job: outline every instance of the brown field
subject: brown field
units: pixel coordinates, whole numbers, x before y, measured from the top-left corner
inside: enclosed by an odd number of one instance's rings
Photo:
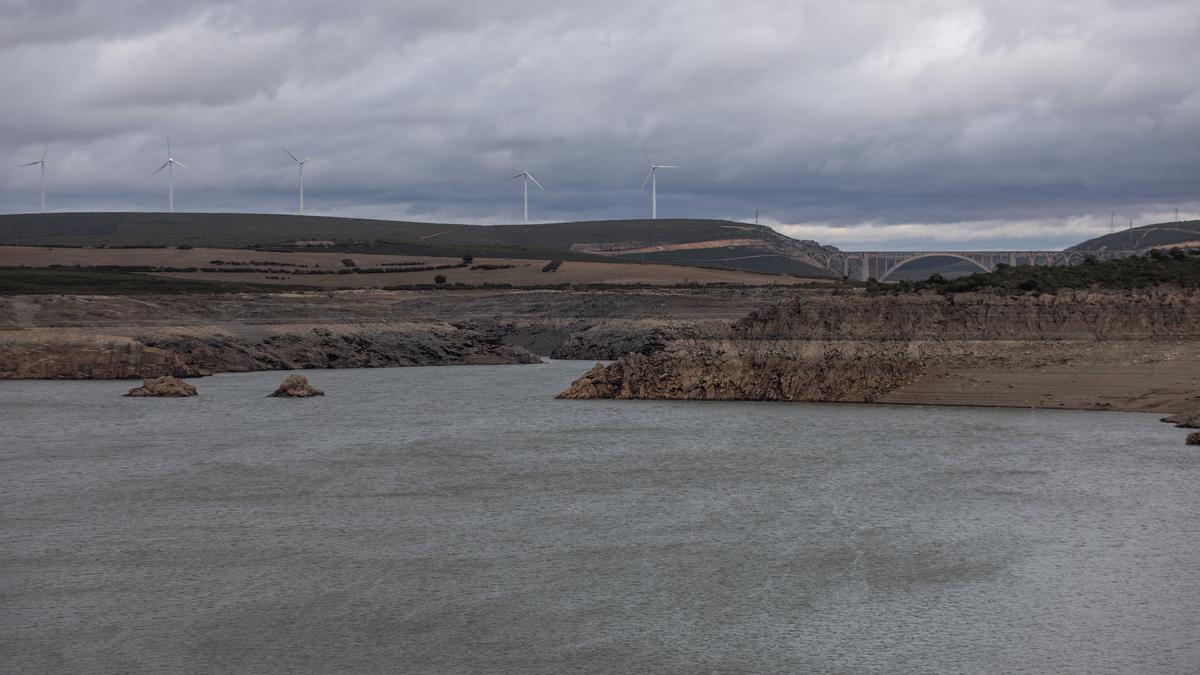
[[[177,272],[159,274],[175,278],[232,282],[311,286],[326,288],[373,288],[434,283],[436,275],[444,275],[450,284],[510,284],[514,286],[534,286],[552,284],[647,284],[654,285],[697,284],[786,285],[817,283],[821,280],[729,270],[639,263],[566,261],[553,273],[541,272],[546,260],[475,258],[472,265],[512,265],[508,269],[485,270],[464,267],[416,272],[322,275],[240,272],[235,270],[250,268],[281,270],[345,270],[342,260],[350,257],[361,270],[402,262],[431,266],[457,264],[462,261],[456,258],[326,252],[273,252],[236,249],[197,248],[191,249],[95,249],[0,246],[0,267],[46,267],[52,265],[91,267],[214,267],[231,270],[227,272]],[[215,265],[212,260],[243,263],[264,262],[271,264]]]

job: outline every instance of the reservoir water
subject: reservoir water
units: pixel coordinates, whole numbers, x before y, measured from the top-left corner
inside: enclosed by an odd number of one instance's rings
[[[589,363],[555,362],[542,365],[311,371],[304,374],[328,396],[309,400],[267,399],[283,373],[224,374],[195,381],[201,396],[191,399],[123,399],[130,382],[0,382],[0,670],[7,672],[779,672],[1197,672],[1200,662],[1200,450],[1184,446],[1182,431],[1137,414],[885,406],[552,400]]]

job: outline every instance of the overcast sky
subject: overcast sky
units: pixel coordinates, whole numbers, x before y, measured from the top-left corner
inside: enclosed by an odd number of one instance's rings
[[[1200,216],[1200,0],[1142,1],[1067,0],[706,2],[695,0],[583,3],[546,0],[456,2],[452,0],[266,0],[204,3],[175,0],[0,0],[0,213],[38,210],[38,170],[16,166],[39,158],[47,142],[49,210],[166,210],[166,175],[149,176],[164,161],[168,132],[177,158],[195,169],[176,171],[176,210],[282,212],[296,210],[296,167],[278,148],[315,158],[306,168],[306,211],[322,214],[492,224],[521,220],[520,184],[502,180],[526,167],[547,189],[530,195],[531,221],[647,217],[644,143],[658,162],[682,167],[659,172],[659,216],[760,219],[790,235],[852,249],[1061,247],[1108,230],[1113,211],[1119,224]]]

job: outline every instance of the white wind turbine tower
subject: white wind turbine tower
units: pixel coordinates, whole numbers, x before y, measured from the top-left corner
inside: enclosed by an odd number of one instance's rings
[[[36,165],[40,166],[41,190],[41,211],[45,212],[46,208],[45,189],[45,171],[47,162],[46,158],[48,149],[48,145],[44,147],[42,156],[40,160],[20,165],[22,167],[27,167]]]
[[[508,180],[512,180],[518,178],[523,178],[524,213],[524,223],[528,225],[528,185],[531,180],[540,190],[545,190],[528,171],[524,169],[521,173],[511,176]]]
[[[643,151],[649,164],[649,171],[640,189],[644,189],[647,182],[651,184],[652,191],[651,210],[651,219],[656,219],[656,173],[658,169],[680,168],[675,165],[655,165],[644,145],[642,147]]]
[[[299,204],[299,212],[304,213],[304,165],[313,159],[313,157],[309,157],[302,160],[298,158],[285,148],[281,148],[288,156],[298,164]]]
[[[173,213],[173,166],[178,165],[191,171],[191,167],[174,159],[171,152],[170,140],[168,135],[167,140],[167,161],[151,174],[153,176],[160,172],[165,168],[168,170],[169,184],[169,211]]]

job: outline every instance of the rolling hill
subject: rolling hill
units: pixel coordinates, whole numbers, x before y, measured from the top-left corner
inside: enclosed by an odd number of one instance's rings
[[[1072,251],[1125,250],[1144,250],[1156,248],[1183,247],[1191,247],[1200,248],[1200,220],[1174,222],[1153,224],[1120,231],[1092,239],[1070,247],[1065,250]]]
[[[53,213],[0,215],[0,245],[88,246],[92,247],[185,246],[279,250],[328,250],[367,253],[454,256],[466,255],[534,259],[598,260],[604,258],[815,277],[831,277],[808,257],[812,253],[833,248],[787,237],[767,227],[719,220],[622,220],[486,226],[271,214],[169,213]]]

